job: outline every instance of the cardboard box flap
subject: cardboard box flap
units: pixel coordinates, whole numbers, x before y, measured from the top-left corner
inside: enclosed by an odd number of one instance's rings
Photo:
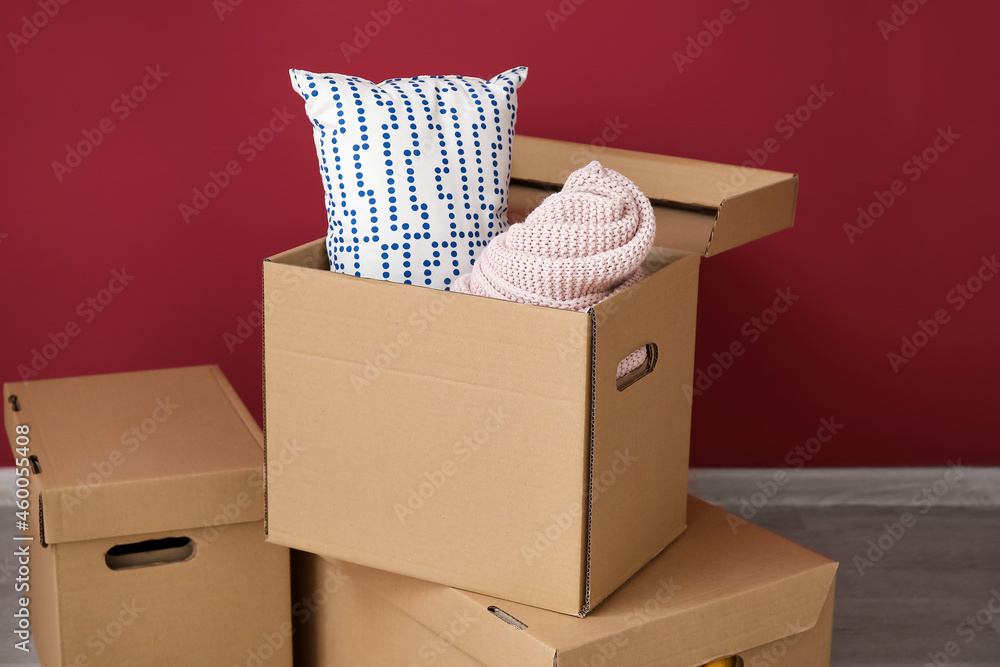
[[[565,622],[563,618],[525,606],[472,596],[485,605],[498,605],[528,626],[525,632],[560,651],[561,659],[591,651],[594,644],[652,623],[663,629],[641,635],[647,649],[637,645],[640,639],[631,642],[633,651],[651,651],[662,657],[662,667],[693,667],[725,655],[731,655],[814,627],[834,579],[837,563],[691,496],[688,505],[688,531],[580,623]]]
[[[504,619],[493,610],[483,607],[466,592],[417,579],[395,575],[376,570],[340,563],[340,567],[359,583],[363,594],[377,596],[431,632],[484,665],[496,664],[498,656],[503,656],[503,664],[528,666],[541,665],[553,665],[558,650],[525,633],[517,626],[517,619]]]
[[[32,509],[40,509],[40,533],[45,544],[132,535],[168,530],[187,531],[225,524],[255,521],[263,519],[263,440],[260,430],[217,365],[12,383],[4,384],[5,424],[13,448],[18,424],[29,426],[30,452],[38,466],[31,478]]]
[[[792,226],[799,177],[794,174],[568,142],[517,135],[514,143],[508,216],[512,222],[519,222],[547,195],[560,189],[571,172],[594,160],[627,176],[651,199],[657,219],[656,246],[709,256]]]
[[[494,664],[496,654],[518,656],[517,665],[587,665],[603,646],[616,646],[616,660],[622,664],[656,664],[660,667],[700,667],[718,658],[740,653],[814,628],[833,588],[837,563],[690,496],[687,532],[588,616],[583,619],[366,568],[341,564],[354,578],[436,633],[452,632],[456,647],[487,664]],[[456,618],[471,619],[460,634],[449,629]]]

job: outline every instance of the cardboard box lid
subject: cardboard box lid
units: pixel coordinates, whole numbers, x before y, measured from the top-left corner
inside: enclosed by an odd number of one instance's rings
[[[40,508],[41,536],[45,544],[196,528],[221,522],[253,522],[263,519],[263,438],[260,430],[217,365],[10,383],[4,383],[5,424],[11,447],[15,447],[15,426],[29,424],[30,454],[36,457],[40,472],[31,475],[32,512]]]
[[[799,177],[795,174],[610,148],[517,135],[515,139],[511,172],[509,215],[512,221],[520,221],[544,196],[560,189],[571,172],[594,160],[627,176],[651,199],[657,219],[656,246],[709,256],[792,226]]]
[[[455,613],[466,612],[484,620],[454,639],[457,647],[486,664],[497,664],[495,655],[517,656],[521,664],[556,665],[589,664],[601,646],[615,645],[620,664],[655,664],[659,667],[695,667],[813,629],[833,588],[837,563],[697,499],[689,497],[688,531],[588,616],[582,619],[372,570],[349,570],[377,593],[435,632],[445,632]],[[508,622],[494,622],[496,614],[504,615]]]

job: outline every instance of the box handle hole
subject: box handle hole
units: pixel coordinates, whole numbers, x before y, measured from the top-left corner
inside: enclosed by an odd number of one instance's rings
[[[519,630],[524,630],[528,628],[528,626],[522,622],[498,607],[494,606],[489,606],[488,611],[505,622]]]
[[[35,455],[28,456],[31,467],[33,474],[40,474],[42,471],[38,457]]]
[[[110,570],[130,569],[185,561],[193,557],[195,546],[193,541],[186,537],[169,537],[113,546],[105,555],[105,561]]]
[[[12,406],[12,410],[15,412],[19,412],[21,408],[20,409],[19,401],[17,395],[11,395],[8,399]]]
[[[645,361],[637,367],[617,379],[617,387],[618,391],[623,391],[627,388],[652,372],[655,367],[657,360],[657,347],[655,343],[648,343],[643,347],[637,348],[636,350],[625,357],[622,361],[633,355],[640,354],[645,350]]]
[[[744,667],[744,662],[740,656],[732,656],[731,657],[721,658],[705,665],[704,667]]]

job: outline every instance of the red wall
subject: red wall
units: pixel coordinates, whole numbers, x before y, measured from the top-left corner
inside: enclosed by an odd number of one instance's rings
[[[67,325],[75,333],[38,374],[39,378],[218,362],[257,417],[261,417],[260,326],[238,327],[259,308],[261,258],[325,234],[325,213],[309,126],[287,78],[288,67],[353,73],[373,80],[431,72],[491,76],[514,65],[530,66],[516,129],[523,133],[584,142],[600,137],[608,121],[621,127],[613,146],[734,163],[766,157],[766,167],[802,175],[795,228],[703,262],[698,329],[698,368],[718,376],[694,403],[693,462],[700,465],[797,465],[795,452],[830,418],[844,427],[811,458],[810,465],[999,464],[997,398],[1000,280],[976,284],[981,259],[1000,251],[995,199],[998,145],[995,29],[1000,13],[996,2],[906,1],[892,26],[893,2],[726,1],[625,3],[594,0],[482,3],[401,0],[392,16],[384,0],[346,3],[203,0],[162,3],[7,0],[0,11],[4,92],[3,210],[0,241],[2,335],[0,378],[10,381]],[[203,211],[186,222],[178,208],[232,159],[240,170]],[[945,323],[896,371],[886,357],[938,310]],[[863,233],[850,238],[845,227],[898,179],[896,199]],[[347,62],[342,49],[374,11],[389,23]],[[286,107],[295,119],[260,151],[243,143]],[[52,166],[103,123],[108,132],[70,172]],[[764,332],[750,318],[765,316],[778,288],[799,298]],[[746,349],[726,370],[709,364],[736,340]],[[784,118],[808,102],[813,88],[830,92],[798,112],[809,119],[794,125]],[[151,88],[132,109],[119,98],[144,82]],[[943,154],[933,149],[940,127],[957,135]],[[131,277],[118,295],[102,291],[121,270]],[[678,66],[678,53],[699,37],[707,45]],[[926,149],[935,162],[924,171],[909,161]],[[24,26],[47,2],[52,18],[37,14],[38,30]],[[950,291],[972,279],[970,300]],[[98,310],[87,299],[114,296]]]

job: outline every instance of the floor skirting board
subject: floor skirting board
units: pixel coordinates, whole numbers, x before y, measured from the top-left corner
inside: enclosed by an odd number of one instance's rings
[[[689,491],[700,498],[718,505],[739,504],[742,500],[759,501],[762,495],[773,506],[871,506],[890,507],[923,506],[930,501],[936,506],[981,508],[1000,507],[1000,467],[967,467],[957,464],[938,468],[751,468],[708,468],[692,469],[689,476]]]

